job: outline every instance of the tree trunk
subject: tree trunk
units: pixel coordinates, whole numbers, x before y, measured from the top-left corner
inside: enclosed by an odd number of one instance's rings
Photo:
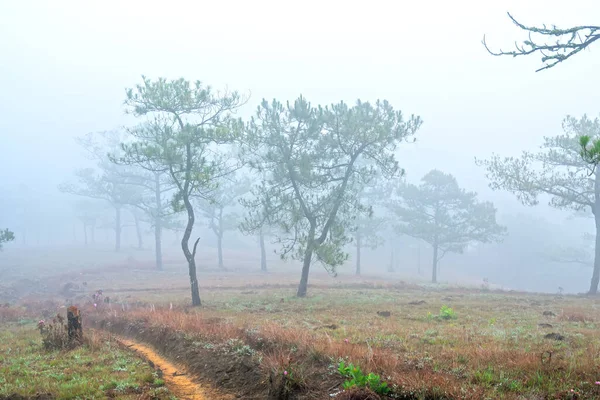
[[[391,254],[391,258],[390,263],[388,267],[388,272],[394,272],[395,268],[394,254],[394,250],[392,247]]]
[[[419,276],[421,276],[421,255],[420,248],[420,244],[419,242],[417,249],[417,267],[418,271],[417,271]]]
[[[155,239],[155,252],[156,266],[157,270],[163,270],[162,249],[162,243],[161,239],[162,233],[162,202],[161,195],[160,174],[156,172],[155,177],[155,191],[156,213],[154,220],[155,230],[154,229]]]
[[[189,199],[188,193],[183,193],[183,198],[186,209],[187,210],[188,218],[187,224],[181,242],[182,249],[188,263],[191,290],[192,304],[194,306],[201,306],[201,301],[199,293],[195,259],[195,251],[198,241],[195,242],[193,253],[189,248],[189,241],[195,220],[195,217],[193,207]]]
[[[137,212],[133,212],[134,219],[138,244],[138,249],[142,249],[143,247],[143,237],[141,229],[141,226]]]
[[[222,245],[223,231],[224,233],[223,226],[223,207],[221,206],[219,207],[218,222],[218,226],[216,230],[215,231],[217,237],[218,253],[218,266],[220,269],[224,269],[223,257],[222,252]]]
[[[84,231],[84,245],[87,246],[88,244],[87,227],[87,225],[84,221],[83,225]]]
[[[121,248],[121,235],[122,231],[121,220],[121,208],[119,207],[115,207],[116,214],[115,217],[115,252],[119,252]]]
[[[356,239],[356,267],[355,274],[360,276],[361,272],[361,239],[360,235],[357,234]]]
[[[433,257],[432,276],[432,283],[437,283],[438,254],[438,247],[437,243],[434,242],[433,247]]]
[[[222,233],[218,235],[217,234],[218,248],[218,266],[220,269],[224,269],[223,257],[222,250]]]
[[[596,167],[595,174],[595,183],[594,187],[595,191],[595,199],[594,206],[592,210],[594,215],[596,231],[595,244],[595,249],[594,266],[593,273],[590,286],[589,294],[597,294],[600,277],[600,211],[597,206],[600,206],[600,171]]]
[[[314,249],[315,231],[315,227],[312,223],[310,228],[303,263],[301,278],[297,293],[297,297],[305,297],[307,293],[308,281],[310,266]]]
[[[156,221],[155,226],[155,253],[156,267],[159,271],[163,270],[162,252],[162,248],[161,235],[162,237],[161,227],[159,221]]]
[[[83,343],[82,320],[80,312],[78,308],[74,306],[70,306],[67,310],[67,329],[69,342],[74,345],[78,345]]]
[[[265,246],[264,237],[262,230],[260,230],[259,234],[259,238],[261,254],[261,271],[265,272],[267,271],[266,252]]]
[[[599,213],[594,213],[596,231],[595,246],[594,268],[590,287],[589,294],[597,294],[598,290],[598,286],[600,281],[600,217]]]

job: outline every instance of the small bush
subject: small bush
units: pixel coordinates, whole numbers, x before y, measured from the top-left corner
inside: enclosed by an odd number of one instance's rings
[[[46,323],[45,320],[40,320],[37,325],[37,327],[41,334],[43,347],[47,350],[62,350],[70,347],[70,344],[68,336],[68,328],[63,317],[57,314],[57,316],[53,319],[51,323]]]
[[[344,377],[350,379],[344,382],[343,387],[346,390],[355,387],[366,387],[378,394],[383,395],[387,394],[391,391],[387,383],[381,380],[379,375],[372,373],[365,375],[358,366],[354,366],[352,363],[345,365],[344,361],[339,362],[338,371]]]
[[[443,305],[440,310],[440,312],[438,315],[434,315],[429,312],[427,316],[428,319],[440,319],[445,320],[456,319],[457,315],[455,311],[451,308],[445,305]]]
[[[455,312],[452,308],[448,307],[445,305],[443,305],[440,310],[439,318],[447,320],[452,319],[456,319],[457,317],[456,313]]]

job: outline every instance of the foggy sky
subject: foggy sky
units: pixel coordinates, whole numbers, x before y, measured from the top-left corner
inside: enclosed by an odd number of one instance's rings
[[[36,188],[51,214],[65,197],[55,186],[73,177],[73,170],[86,164],[83,154],[72,138],[94,131],[107,130],[135,122],[123,114],[124,89],[142,81],[139,76],[198,79],[219,89],[225,87],[253,94],[240,116],[250,117],[262,98],[294,101],[300,93],[315,104],[386,99],[406,114],[419,114],[425,122],[417,134],[417,143],[404,145],[399,162],[414,182],[434,167],[455,175],[462,187],[480,192],[481,198],[494,201],[501,214],[516,209],[517,203],[511,194],[489,191],[482,169],[474,166],[473,157],[488,157],[493,151],[505,155],[517,155],[523,150],[534,150],[542,143],[542,136],[561,134],[561,121],[567,114],[599,116],[598,99],[600,52],[595,46],[553,69],[535,73],[541,62],[537,55],[524,58],[494,57],[488,54],[480,42],[485,33],[490,47],[508,49],[525,35],[508,20],[507,10],[526,25],[555,24],[562,27],[599,23],[600,3],[590,0],[570,4],[564,1],[374,1],[370,2],[336,1],[118,1],[91,2],[19,0],[0,3],[0,179],[3,197],[23,184]],[[549,213],[549,208],[542,206],[530,212]]]

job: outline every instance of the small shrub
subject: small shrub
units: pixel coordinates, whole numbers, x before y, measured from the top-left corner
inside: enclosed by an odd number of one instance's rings
[[[487,369],[475,371],[473,377],[475,382],[482,385],[490,387],[497,383],[495,372],[491,367],[485,368]]]
[[[355,387],[366,387],[378,394],[383,395],[387,394],[391,391],[387,383],[381,380],[379,375],[372,373],[365,375],[358,366],[355,366],[351,363],[347,365],[342,361],[340,361],[338,368],[339,373],[344,377],[349,379],[344,382],[343,387],[346,390]]]
[[[151,373],[146,373],[148,374],[143,375],[142,380],[143,382],[151,384],[155,381],[155,374]]]
[[[46,323],[45,320],[40,320],[37,325],[37,327],[41,334],[43,347],[47,350],[60,350],[69,348],[68,328],[63,317],[58,313],[51,323]]]
[[[233,352],[242,356],[251,356],[256,354],[256,351],[239,339],[230,339],[227,343],[230,348]]]
[[[455,319],[457,318],[455,311],[451,308],[445,305],[443,305],[440,310],[439,318],[444,319],[444,320]]]
[[[428,320],[436,320],[441,319],[445,320],[456,319],[457,317],[456,312],[451,308],[445,305],[443,305],[440,310],[440,312],[438,315],[434,315],[430,312],[428,312],[427,317]]]
[[[114,380],[112,380],[100,386],[100,390],[107,391],[116,389],[118,385],[118,382]]]

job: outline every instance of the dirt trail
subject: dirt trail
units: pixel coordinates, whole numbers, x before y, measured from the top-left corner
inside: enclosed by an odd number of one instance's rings
[[[163,379],[167,388],[179,399],[186,400],[228,400],[234,398],[231,396],[227,396],[217,392],[210,388],[202,386],[195,382],[187,373],[185,368],[173,364],[159,355],[149,346],[120,337],[116,339],[129,348],[134,350],[140,354],[147,360],[153,363],[155,367],[161,370],[163,375]]]

